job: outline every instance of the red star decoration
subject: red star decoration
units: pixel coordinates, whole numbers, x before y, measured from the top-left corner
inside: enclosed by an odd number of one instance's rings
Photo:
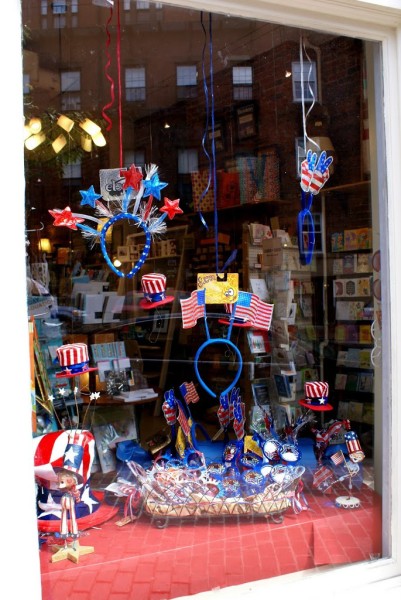
[[[53,225],[56,226],[65,226],[74,230],[78,230],[76,224],[84,222],[84,219],[79,217],[74,216],[70,208],[71,207],[67,207],[61,211],[55,210],[49,210],[49,213],[55,218]]]
[[[160,207],[160,212],[167,213],[168,216],[170,220],[173,219],[176,214],[181,214],[184,212],[183,211],[179,206],[180,199],[171,200],[166,197],[164,197],[164,205],[161,209]]]
[[[123,189],[130,187],[138,191],[139,191],[140,186],[143,176],[139,169],[133,164],[129,169],[124,169],[120,170],[120,176],[125,178],[125,181],[123,185]]]

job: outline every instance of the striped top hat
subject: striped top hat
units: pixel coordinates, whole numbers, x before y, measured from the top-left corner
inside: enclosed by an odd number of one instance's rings
[[[144,295],[144,297],[139,303],[139,307],[146,309],[152,309],[171,302],[174,300],[174,296],[166,296],[166,277],[164,274],[154,273],[150,273],[142,276],[141,284]]]
[[[305,407],[315,411],[328,411],[334,409],[328,402],[329,386],[327,382],[311,381],[305,383],[304,390],[305,394],[305,398],[299,401],[299,404]]]
[[[92,436],[89,432],[82,430],[70,430],[68,437],[67,444],[64,451],[62,465],[53,467],[55,472],[66,471],[75,475],[77,478],[78,483],[83,483],[88,477],[87,470],[85,467],[85,447]]]
[[[61,367],[62,367],[68,372],[72,374],[78,374],[88,370],[89,357],[87,344],[81,343],[76,343],[72,344],[67,344],[60,347],[56,350],[57,359]]]

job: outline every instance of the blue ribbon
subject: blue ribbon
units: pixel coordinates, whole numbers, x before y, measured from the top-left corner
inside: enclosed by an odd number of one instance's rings
[[[302,208],[298,215],[297,222],[298,244],[301,264],[305,265],[309,265],[312,260],[315,241],[315,230],[313,217],[310,210],[312,203],[313,197],[312,193],[306,193],[302,190]]]

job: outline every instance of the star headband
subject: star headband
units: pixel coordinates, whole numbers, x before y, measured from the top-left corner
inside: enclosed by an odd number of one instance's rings
[[[64,226],[74,230],[80,229],[85,237],[93,243],[99,241],[104,259],[112,271],[119,277],[131,278],[139,271],[149,254],[153,237],[162,234],[166,229],[165,218],[172,220],[176,214],[182,214],[183,210],[179,206],[180,199],[171,200],[164,196],[164,205],[158,210],[153,204],[153,199],[161,200],[161,191],[168,184],[159,180],[158,167],[153,164],[146,167],[146,177],[143,178],[142,170],[133,164],[129,169],[119,169],[119,181],[107,186],[106,202],[112,202],[112,209],[101,202],[102,195],[95,192],[93,185],[87,190],[80,191],[82,199],[81,206],[88,205],[95,210],[96,217],[72,212],[69,206],[62,210],[58,209],[48,211],[54,218],[53,226]],[[145,243],[139,258],[127,275],[114,266],[107,252],[106,243],[106,235],[109,229],[116,223],[123,220],[135,223],[145,234]],[[96,230],[85,223],[85,219],[97,224]]]

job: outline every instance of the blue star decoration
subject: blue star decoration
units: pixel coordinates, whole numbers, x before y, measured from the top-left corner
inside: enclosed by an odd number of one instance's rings
[[[147,179],[143,180],[144,190],[143,197],[150,196],[148,195],[153,195],[157,200],[161,199],[160,191],[169,184],[160,181],[157,172],[149,180]]]
[[[88,190],[84,191],[85,190],[80,190],[80,193],[82,197],[81,204],[81,206],[86,205],[88,205],[95,209],[96,201],[101,198],[103,197],[101,195],[96,193],[92,184],[91,186]]]

